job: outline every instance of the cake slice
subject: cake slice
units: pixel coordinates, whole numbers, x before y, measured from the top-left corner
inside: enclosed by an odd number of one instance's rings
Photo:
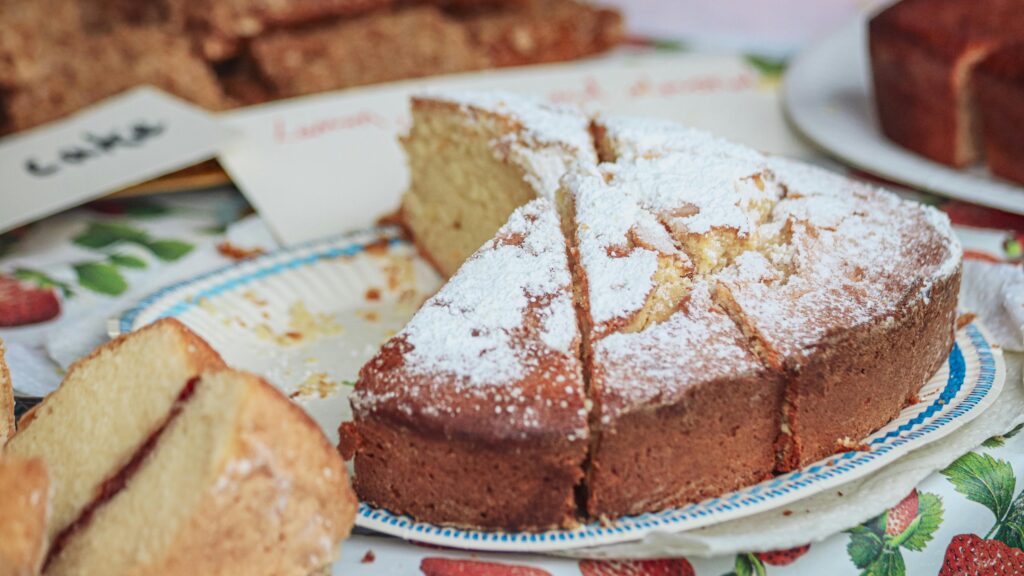
[[[454,276],[362,370],[351,399],[355,420],[341,428],[342,452],[355,455],[356,489],[363,501],[428,522],[490,529],[535,530],[574,525],[577,521],[575,491],[583,477],[583,464],[588,449],[587,402],[579,355],[580,343],[565,240],[550,200],[540,198],[515,211],[496,236],[466,261]]]
[[[50,509],[50,484],[45,465],[40,459],[23,460],[0,457],[0,576],[34,576],[40,574],[47,548],[46,525]]]
[[[709,275],[729,262],[738,251],[756,246],[755,228],[777,193],[764,169],[766,160],[755,153],[748,163],[734,158],[723,164],[715,153],[682,155],[655,146],[656,154],[624,154],[623,162],[603,164],[598,171],[567,176],[562,203],[574,234],[574,250],[584,325],[585,358],[589,380],[592,444],[586,483],[586,511],[592,517],[615,517],[652,511],[696,501],[752,484],[772,475],[783,388],[781,374],[766,367],[749,349],[745,336],[713,298]],[[696,151],[709,141],[704,134],[676,129],[675,140]],[[612,163],[618,160],[614,138],[604,145],[603,158]],[[628,142],[621,142],[624,150],[637,150]],[[631,127],[643,135],[644,123]]]
[[[403,141],[411,174],[410,186],[402,200],[402,219],[423,255],[445,276],[451,276],[464,260],[492,237],[516,208],[537,197],[553,199],[561,178],[571,164],[597,162],[588,127],[590,121],[578,110],[546,104],[518,95],[490,92],[422,95],[412,98],[413,126]]]
[[[14,434],[16,423],[14,413],[14,404],[12,384],[9,369],[5,360],[5,348],[2,340],[0,340],[0,453],[2,453],[4,446],[9,438]]]
[[[987,165],[993,174],[1024,185],[1024,42],[1001,48],[979,65],[975,72],[974,90],[981,121],[982,137]]]
[[[806,165],[779,159],[771,161],[771,169],[787,192],[763,227],[773,230],[780,243],[741,255],[717,277],[716,297],[746,333],[759,356],[772,368],[783,371],[787,384],[779,446],[779,470],[791,471],[849,447],[891,420],[944,362],[951,346],[960,273],[960,251],[946,218],[935,210]],[[903,353],[905,342],[917,343],[913,356]]]
[[[6,444],[7,455],[25,458],[43,457],[47,462],[52,483],[59,488],[54,495],[52,518],[48,528],[48,536],[52,539],[69,527],[102,490],[102,485],[128,463],[143,443],[164,424],[168,414],[188,388],[188,383],[206,369],[224,367],[223,361],[208,345],[175,319],[165,319],[111,341],[71,366],[60,387],[36,407],[31,419],[23,419],[23,428]]]
[[[133,574],[146,575],[235,574],[304,576],[334,561],[341,541],[351,530],[356,505],[342,460],[313,420],[273,387],[254,375],[227,370],[207,371],[191,380],[186,393],[165,417],[163,428],[146,438],[128,463],[105,482],[102,490],[70,527],[59,533],[45,566],[47,576]],[[80,446],[78,439],[68,435],[62,444]],[[40,415],[31,427],[41,425],[46,417]],[[89,412],[85,404],[78,409]]]
[[[887,8],[872,18],[869,25],[869,43],[875,100],[882,132],[898,144],[933,160],[957,167],[968,165],[978,159],[980,150],[979,129],[972,92],[972,78],[976,65],[1004,43],[1019,40],[1024,29],[1024,13],[1018,0],[903,0]]]

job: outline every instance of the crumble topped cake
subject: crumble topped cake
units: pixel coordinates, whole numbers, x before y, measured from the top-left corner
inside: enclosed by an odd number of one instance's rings
[[[371,504],[439,524],[518,530],[573,525],[580,519],[608,519],[658,510],[719,495],[827,457],[890,422],[945,360],[951,347],[962,254],[945,217],[936,210],[804,164],[767,156],[709,135],[661,121],[600,116],[591,120],[589,150],[552,163],[551,177],[561,172],[556,192],[535,184],[524,193],[522,162],[479,164],[473,180],[465,178],[459,155],[469,141],[494,159],[493,139],[454,141],[446,132],[414,126],[413,181],[407,198],[418,193],[420,176],[465,185],[467,196],[491,174],[493,187],[457,209],[471,220],[493,208],[491,199],[505,207],[533,194],[542,196],[523,207],[361,372],[352,400],[356,421],[342,426],[342,452],[355,455],[357,492]],[[524,100],[474,94],[414,99],[414,123],[437,123],[453,117],[449,102],[472,102],[472,116],[459,107],[461,126],[516,124],[514,145],[544,154],[546,144],[532,144],[520,134],[567,134],[578,151],[589,145],[574,131],[579,122]],[[557,316],[569,345],[554,345],[535,316],[540,311]],[[528,262],[507,247],[512,237],[548,262]],[[545,286],[542,308],[521,305],[523,294],[539,295],[536,286]],[[424,166],[430,149],[442,149],[443,160]],[[421,220],[410,229],[418,236],[432,224]],[[417,239],[426,256],[437,261],[428,244]]]
[[[481,248],[381,351],[362,369],[352,400],[356,427],[342,428],[344,452],[354,451],[358,491],[366,501],[426,520],[470,526],[487,525],[539,530],[575,522],[575,488],[580,482],[588,442],[587,405],[578,350],[580,345],[565,241],[550,200],[537,199],[516,211],[494,239]]]

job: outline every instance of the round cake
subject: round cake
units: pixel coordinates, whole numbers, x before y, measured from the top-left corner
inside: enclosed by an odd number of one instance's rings
[[[533,126],[545,115],[528,112],[532,103],[509,94],[421,96],[441,102],[445,122],[472,123],[484,109],[511,132],[474,141],[444,141],[478,137],[465,130],[433,131],[436,142],[409,142],[425,135],[414,127],[406,143],[411,156],[424,149],[491,149],[496,181],[518,176],[536,198],[513,212],[502,229],[459,268],[449,281],[362,370],[351,399],[355,420],[341,427],[341,452],[355,459],[355,489],[365,502],[427,522],[487,529],[540,530],[658,510],[719,495],[859,446],[859,440],[891,421],[944,362],[952,345],[962,252],[941,212],[805,164],[776,158],[664,121],[599,116],[590,120],[591,151],[565,167],[554,195],[532,183],[551,180],[524,177],[524,163],[508,161],[508,144],[529,142],[528,134],[552,134],[551,126]],[[472,193],[458,188],[486,177],[451,161],[428,169],[435,180],[450,168],[453,202]],[[409,225],[413,238],[431,261],[430,248],[419,241],[425,221]],[[434,212],[473,210],[435,198]],[[426,158],[412,158],[414,188]],[[572,133],[564,146],[578,151],[579,135]]]

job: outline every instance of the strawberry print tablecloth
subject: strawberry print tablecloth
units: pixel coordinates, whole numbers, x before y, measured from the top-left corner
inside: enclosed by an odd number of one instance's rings
[[[22,397],[40,396],[59,385],[62,370],[105,339],[107,321],[160,287],[277,246],[238,191],[222,189],[92,203],[0,236],[0,337],[5,341],[15,386]],[[940,472],[930,476],[893,508],[867,522],[851,527],[825,540],[789,550],[757,551],[726,557],[620,561],[577,560],[537,556],[484,554],[432,548],[360,532],[346,542],[335,574],[423,574],[431,576],[660,575],[867,574],[871,575],[938,574],[1024,574],[1024,434],[1019,426],[990,439]],[[992,291],[1023,289],[1024,217],[903,190],[901,194],[938,206],[950,216],[965,247],[965,256],[1006,281],[993,283]],[[783,69],[778,63],[753,58],[770,86]],[[1011,322],[1008,340],[1003,344],[1008,362],[1020,363],[1024,354],[1014,348]],[[993,298],[1012,307],[1014,300],[993,292]],[[1003,310],[1007,317],[1024,317],[1024,310]],[[1005,385],[1022,386],[1019,377]]]

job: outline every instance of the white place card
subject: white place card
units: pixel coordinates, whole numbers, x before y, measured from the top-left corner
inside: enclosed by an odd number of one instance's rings
[[[212,158],[234,133],[209,112],[151,87],[138,87],[85,109],[65,119],[0,140],[0,232],[115,191]]]
[[[675,120],[772,153],[806,157],[810,151],[787,129],[775,87],[742,58],[731,56],[658,55],[640,56],[622,54],[580,62],[432,78],[312,96],[225,113],[225,122],[246,136],[224,149],[218,160],[282,242],[290,244],[371,225],[381,216],[394,212],[409,178],[397,137],[409,127],[408,95],[424,88],[446,90],[505,90],[583,105],[586,109]]]

